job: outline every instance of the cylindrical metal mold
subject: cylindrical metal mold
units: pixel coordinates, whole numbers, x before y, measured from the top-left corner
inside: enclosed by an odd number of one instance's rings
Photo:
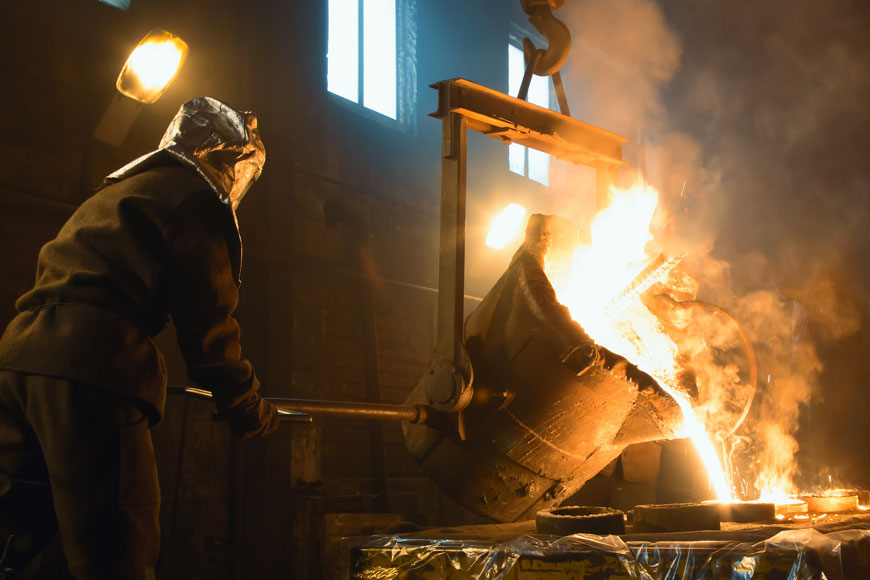
[[[858,509],[858,491],[839,490],[838,491],[822,495],[808,495],[799,497],[806,503],[809,512],[824,513],[829,513],[856,510]]]
[[[565,536],[578,533],[605,535],[621,535],[625,533],[625,512],[611,508],[596,506],[569,506],[546,510],[538,511],[536,515],[536,528],[538,533]]]
[[[635,506],[633,510],[634,532],[672,532],[706,530],[720,530],[720,506],[715,503],[677,503],[675,504],[641,505]]]

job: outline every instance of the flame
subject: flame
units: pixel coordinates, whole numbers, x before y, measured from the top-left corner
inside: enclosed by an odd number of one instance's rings
[[[719,501],[734,501],[734,494],[712,442],[686,396],[674,387],[680,367],[677,362],[678,347],[663,330],[661,321],[641,302],[640,297],[644,289],[666,276],[677,263],[649,253],[652,237],[651,226],[658,207],[658,193],[643,183],[626,190],[611,188],[612,203],[596,215],[590,227],[591,243],[577,246],[572,255],[563,257],[550,251],[545,269],[560,302],[568,308],[572,316],[598,344],[623,355],[652,376],[678,403],[683,413],[682,435],[691,438],[708,472],[715,495]],[[631,287],[641,273],[646,281],[641,287]]]
[[[516,203],[511,203],[494,218],[485,242],[488,247],[499,250],[504,248],[520,232],[526,212],[524,207]]]
[[[646,247],[652,239],[650,227],[657,206],[658,196],[654,189],[642,184],[627,190],[612,189],[613,201],[609,206],[597,214],[590,227],[591,244],[578,246],[570,258],[570,267],[563,266],[564,256],[550,254],[545,268],[559,300],[597,343],[626,356],[636,364],[657,377],[674,377],[678,370],[675,362],[676,346],[661,330],[661,323],[634,295],[623,293],[653,258],[647,255]]]
[[[770,423],[765,423],[758,426],[759,436],[768,443],[760,458],[761,469],[759,475],[757,485],[759,489],[760,497],[766,501],[772,501],[776,503],[784,503],[799,491],[792,480],[796,467],[793,454],[797,451],[796,443],[794,439],[784,431],[781,425]]]

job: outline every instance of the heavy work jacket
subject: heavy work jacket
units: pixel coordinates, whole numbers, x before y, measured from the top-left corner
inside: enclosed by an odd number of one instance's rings
[[[563,363],[572,357],[578,358],[579,364],[586,365],[594,358],[594,343],[579,324],[573,320],[567,307],[558,302],[555,292],[542,267],[534,255],[525,250],[523,245],[515,254],[506,271],[475,310],[467,318],[464,328],[464,338],[469,349],[473,352],[479,345],[486,344],[492,351],[485,356],[495,360],[510,360],[525,347],[530,335],[530,329],[535,329]]]
[[[601,366],[621,378],[628,378],[642,388],[652,387],[661,391],[655,380],[623,357],[595,343],[578,323],[574,321],[568,308],[561,304],[543,268],[535,256],[521,247],[515,254],[506,271],[476,309],[467,318],[464,328],[464,339],[473,363],[482,368],[493,367],[495,372],[500,372],[535,338],[546,342],[549,351],[575,372],[580,372],[590,365]]]
[[[237,305],[241,248],[233,214],[193,170],[182,166],[155,167],[100,190],[77,209],[55,238],[40,250],[35,286],[16,301],[17,314],[0,339],[0,369],[57,377],[112,389],[137,401],[153,425],[160,419],[164,408],[166,375],[163,359],[151,340],[172,318],[191,381],[213,392],[219,408],[229,408],[250,400],[259,386],[251,364],[240,356],[239,327],[232,314]]]

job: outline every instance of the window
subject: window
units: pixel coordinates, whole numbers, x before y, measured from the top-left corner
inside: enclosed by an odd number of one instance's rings
[[[130,6],[131,0],[98,0],[102,3],[118,8],[122,10],[128,10]]]
[[[413,64],[414,54],[412,19],[413,0],[328,0],[328,20],[327,87],[328,91],[361,107],[397,121],[404,122],[409,118],[409,104],[413,102],[416,81]]]
[[[549,154],[512,143],[509,147],[509,167],[512,172],[525,176],[545,186],[549,186],[549,172],[550,158]],[[508,46],[508,76],[509,94],[516,97],[519,92],[525,70],[523,50],[511,41]],[[550,77],[544,77],[533,75],[530,84],[527,98],[527,102],[550,109],[550,86],[551,82]]]

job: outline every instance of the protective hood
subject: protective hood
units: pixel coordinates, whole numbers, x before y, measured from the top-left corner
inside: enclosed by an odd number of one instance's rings
[[[249,188],[259,178],[265,159],[265,150],[258,133],[256,116],[252,113],[239,111],[216,99],[209,97],[198,97],[185,102],[168,127],[162,138],[158,149],[135,160],[106,177],[106,184],[113,183],[165,162],[167,156],[196,170],[206,181],[222,202],[230,208],[233,213]]]
[[[104,185],[111,184],[156,166],[164,165],[168,162],[176,162],[193,168],[207,183],[228,210],[225,227],[236,286],[240,284],[242,245],[235,211],[250,186],[259,178],[265,159],[265,149],[259,137],[256,117],[253,113],[239,111],[216,99],[209,97],[198,97],[185,102],[167,128],[157,149],[133,161],[105,178]]]

